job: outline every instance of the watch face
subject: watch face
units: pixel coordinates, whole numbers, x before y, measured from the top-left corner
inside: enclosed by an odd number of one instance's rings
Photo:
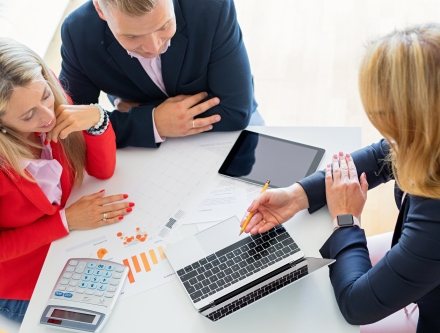
[[[353,216],[350,214],[344,214],[342,215],[338,215],[337,217],[338,221],[338,225],[341,227],[348,226],[352,226],[353,224]]]

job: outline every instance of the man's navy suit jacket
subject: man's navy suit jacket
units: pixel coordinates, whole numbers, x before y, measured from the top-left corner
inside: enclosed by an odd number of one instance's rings
[[[407,195],[402,205],[402,191],[396,188],[395,197],[400,212],[393,239],[393,247],[373,268],[370,260],[364,231],[358,227],[340,228],[333,233],[320,250],[322,257],[336,259],[335,263],[330,266],[330,276],[337,302],[344,317],[351,324],[368,324],[379,320],[401,309],[414,301],[419,305],[419,318],[417,332],[440,332],[440,200],[418,197]],[[360,150],[352,154],[359,176],[365,171],[370,189],[393,179],[392,170],[385,161],[390,148],[384,139],[382,141]],[[309,211],[311,213],[326,205],[325,184],[325,176],[322,170],[300,181],[307,194],[310,206]]]
[[[237,20],[233,0],[173,0],[177,29],[168,49],[161,57],[163,81],[169,98],[180,94],[191,95],[206,91],[212,97],[220,97],[220,104],[201,114],[201,118],[219,113],[222,118],[220,122],[213,125],[213,131],[231,131],[243,129],[248,125],[251,115],[256,109],[257,105],[254,99],[252,76],[249,61]],[[99,17],[91,0],[72,13],[64,22],[61,29],[62,43],[61,53],[63,61],[60,79],[65,89],[76,104],[84,104],[97,103],[100,91],[130,101],[142,103],[139,107],[134,107],[127,113],[115,111],[110,113],[110,118],[116,134],[117,147],[133,146],[156,147],[153,130],[152,110],[168,98],[152,81],[136,58],[131,58],[114,37],[106,22]]]

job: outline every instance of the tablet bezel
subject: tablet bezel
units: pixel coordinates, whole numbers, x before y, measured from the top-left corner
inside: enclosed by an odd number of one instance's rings
[[[227,171],[239,149],[249,134],[258,134],[259,136],[268,138],[272,140],[286,142],[295,145],[300,146],[311,149],[316,150],[317,152],[306,174],[303,178],[308,176],[317,171],[317,169],[325,153],[325,149],[314,146],[304,144],[290,140],[287,140],[272,136],[252,131],[247,130],[243,130],[238,137],[218,171],[219,174],[235,179],[255,184],[264,185],[267,180],[261,180],[263,181],[253,179],[246,176],[237,176],[229,174]],[[270,187],[274,188],[278,188],[280,186],[275,186],[274,184],[270,184]],[[289,184],[288,186],[293,184]]]

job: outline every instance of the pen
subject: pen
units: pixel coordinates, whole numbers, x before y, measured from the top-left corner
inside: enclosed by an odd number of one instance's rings
[[[254,214],[252,211],[248,216],[240,231],[239,236],[241,235],[247,226],[250,220]],[[260,195],[267,189],[270,183],[270,180],[267,180],[267,181],[262,189],[260,193]]]

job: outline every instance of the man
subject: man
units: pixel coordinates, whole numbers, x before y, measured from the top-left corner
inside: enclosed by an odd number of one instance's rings
[[[63,60],[60,80],[75,104],[97,103],[100,91],[106,92],[114,103],[116,110],[110,113],[110,119],[115,130],[118,149],[127,146],[158,147],[165,138],[190,135],[208,131],[231,131],[245,128],[254,114],[254,125],[265,124],[256,110],[257,105],[253,96],[253,85],[249,62],[236,16],[233,0],[94,0],[86,3],[70,15],[63,24],[61,32],[63,44],[61,50]]]

